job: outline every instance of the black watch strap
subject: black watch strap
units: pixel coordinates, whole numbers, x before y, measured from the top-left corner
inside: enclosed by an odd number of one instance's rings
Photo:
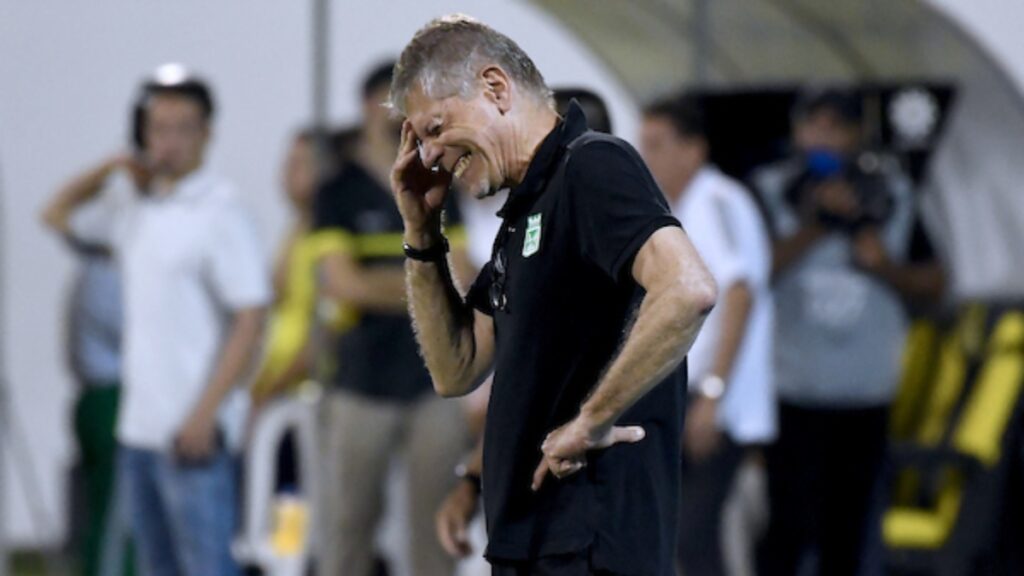
[[[440,241],[425,249],[420,249],[414,248],[407,243],[403,243],[403,249],[407,258],[418,261],[432,263],[440,262],[445,259],[450,248],[447,239],[442,235]]]

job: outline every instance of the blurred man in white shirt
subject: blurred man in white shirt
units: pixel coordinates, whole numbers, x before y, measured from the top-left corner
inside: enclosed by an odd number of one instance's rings
[[[266,303],[271,295],[259,238],[233,186],[207,168],[204,162],[214,104],[207,85],[175,66],[161,68],[143,88],[136,112],[138,154],[113,157],[69,182],[54,201],[45,219],[53,228],[81,240],[109,245],[121,268],[125,301],[123,392],[116,435],[121,447],[119,470],[122,492],[144,575],[151,576],[233,576],[239,572],[229,552],[236,521],[235,466],[228,446],[238,444],[244,412],[243,395],[237,387],[258,348]],[[135,175],[133,184],[122,177],[126,171]]]
[[[724,573],[720,540],[722,509],[737,469],[751,448],[767,443],[775,435],[774,390],[771,375],[771,336],[773,317],[770,288],[770,249],[764,223],[750,194],[741,185],[708,163],[708,146],[699,109],[693,99],[677,98],[654,103],[644,111],[640,149],[660,187],[719,286],[717,303],[687,357],[690,395],[684,430],[683,506],[681,514],[680,563],[687,576],[720,575]]]

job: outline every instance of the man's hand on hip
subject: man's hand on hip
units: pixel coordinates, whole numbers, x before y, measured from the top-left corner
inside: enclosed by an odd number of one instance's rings
[[[586,451],[604,449],[618,443],[637,443],[645,437],[644,428],[637,426],[616,426],[597,428],[590,426],[581,416],[576,419],[549,433],[541,447],[543,457],[533,476],[532,490],[539,490],[548,472],[558,478],[563,478],[579,471],[586,465]]]

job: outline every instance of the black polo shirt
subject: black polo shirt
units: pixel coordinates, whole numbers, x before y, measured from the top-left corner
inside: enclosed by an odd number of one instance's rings
[[[432,390],[431,379],[419,354],[409,316],[405,313],[385,313],[355,310],[356,316],[355,325],[338,336],[331,374],[332,383],[343,389],[379,399],[394,401],[411,401]],[[314,229],[317,234],[334,236],[328,244],[351,255],[362,266],[404,268],[403,236],[403,222],[391,193],[354,161],[319,189],[314,208]],[[450,227],[447,231],[454,246],[464,245],[465,234],[460,225],[457,209],[452,205],[445,211]]]
[[[547,433],[574,418],[622,343],[643,292],[630,273],[635,253],[658,228],[679,225],[635,149],[620,139],[588,130],[580,107],[572,105],[563,120],[538,148],[523,182],[512,191],[501,213],[504,221],[491,258],[469,292],[470,304],[495,318],[496,364],[485,434],[483,489],[489,536],[488,557],[491,561],[522,560],[588,549],[594,567],[628,575],[667,576],[673,574],[680,467],[680,439],[683,410],[683,379],[675,377],[657,386],[620,419],[620,425],[640,424],[648,434],[641,442],[592,453],[583,471],[560,481],[549,475],[538,494],[530,491],[531,477],[541,458],[540,446]]]

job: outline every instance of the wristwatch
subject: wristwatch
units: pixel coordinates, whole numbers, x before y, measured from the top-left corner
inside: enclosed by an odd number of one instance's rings
[[[407,243],[403,243],[403,250],[407,258],[421,262],[434,263],[443,261],[449,251],[449,243],[445,237],[441,235],[440,241],[425,249],[418,249],[411,246]]]
[[[724,380],[720,377],[712,374],[704,377],[699,381],[697,389],[699,394],[711,400],[718,400],[724,395],[726,387]]]
[[[476,493],[481,493],[482,489],[482,479],[480,474],[470,470],[466,464],[461,463],[456,466],[455,471],[456,477],[472,485]]]

